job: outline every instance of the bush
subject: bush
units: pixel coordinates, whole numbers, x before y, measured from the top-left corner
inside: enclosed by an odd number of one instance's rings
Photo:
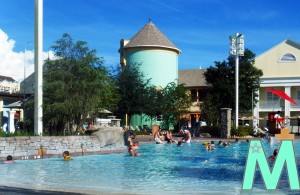
[[[249,135],[253,135],[253,131],[252,127],[248,126],[239,126],[237,130],[235,127],[232,127],[231,130],[231,134],[232,136],[236,136],[241,137]]]
[[[2,131],[0,131],[0,137],[8,137],[23,136],[28,136],[30,135],[26,132],[15,131],[14,133],[9,133]]]

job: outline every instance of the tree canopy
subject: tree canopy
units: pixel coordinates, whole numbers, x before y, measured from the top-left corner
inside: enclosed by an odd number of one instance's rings
[[[81,128],[88,116],[92,114],[97,109],[114,107],[115,104],[118,98],[114,92],[116,89],[114,81],[109,75],[107,70],[103,65],[103,59],[96,56],[96,50],[90,50],[85,41],[76,41],[75,43],[69,34],[63,34],[62,38],[58,39],[52,47],[55,53],[56,59],[52,60],[48,59],[44,65],[44,126],[49,129],[51,134],[60,133],[65,129],[71,130],[75,126],[77,131]]]
[[[191,96],[191,95],[188,90],[184,85],[185,84],[178,84],[174,82],[171,82],[164,88],[162,92],[163,98],[162,106],[163,124],[162,123],[163,128],[164,128],[168,129],[171,123],[174,127],[179,120],[181,115],[187,113],[192,103]]]
[[[119,70],[116,76],[116,81],[118,88],[118,92],[120,97],[120,101],[118,102],[117,111],[121,116],[127,114],[130,116],[134,114],[140,114],[144,112],[148,102],[149,92],[150,89],[149,84],[150,80],[145,80],[143,73],[139,71],[138,64],[132,64],[127,66],[126,66],[124,70]]]
[[[233,56],[229,56],[227,61],[219,62],[215,62],[215,67],[210,66],[204,74],[207,83],[210,87],[208,91],[207,97],[202,107],[203,112],[208,118],[209,123],[216,123],[218,119],[218,115],[214,117],[212,113],[219,113],[220,108],[232,108],[235,113],[235,59]],[[239,106],[240,112],[249,112],[256,102],[256,97],[259,95],[255,92],[259,89],[260,83],[260,78],[264,73],[259,69],[254,66],[255,60],[255,54],[251,51],[249,49],[245,49],[244,56],[239,57]],[[253,99],[251,98],[253,93]]]
[[[117,79],[119,94],[121,98],[118,105],[118,113],[121,115],[128,114],[129,118],[135,114],[146,114],[151,119],[159,115],[163,115],[163,124],[167,129],[171,123],[173,126],[178,121],[181,114],[186,113],[191,104],[191,100],[190,95],[184,85],[173,82],[169,83],[165,88],[161,88],[153,85],[150,83],[151,79],[145,79],[143,73],[139,69],[139,64],[131,64],[122,71],[120,70],[117,76]]]

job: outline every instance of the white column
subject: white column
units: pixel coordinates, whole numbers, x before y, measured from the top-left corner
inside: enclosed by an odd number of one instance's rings
[[[238,118],[239,114],[239,58],[238,54],[236,54],[235,59],[235,79],[236,95],[236,99],[235,103],[236,113],[235,112],[236,126],[234,127],[238,128],[239,116]]]
[[[42,108],[43,94],[42,84],[43,80],[43,76],[42,72],[43,68],[43,58],[42,54],[43,46],[42,42],[43,40],[43,0],[35,0],[35,19],[34,32],[35,38],[34,42],[35,48],[35,86],[34,107],[34,133],[40,136],[43,132],[43,124],[42,122],[43,112]]]
[[[4,100],[0,99],[0,113],[3,112],[3,101]],[[3,125],[2,122],[3,118],[3,114],[0,114],[0,127],[4,126]]]
[[[255,98],[257,100],[257,104],[256,102],[255,107],[253,111],[253,114],[256,119],[257,120],[253,120],[253,126],[256,127],[254,126],[259,125],[259,98],[260,100],[259,96],[260,98],[259,89],[255,92],[259,95]]]
[[[285,111],[285,116],[283,116],[281,117],[290,116],[290,108],[291,102],[290,102],[286,100],[285,99],[284,107],[285,105],[284,113]],[[289,96],[291,97],[291,88],[290,86],[286,86],[285,89],[285,93]],[[289,124],[288,122],[287,127],[290,128],[290,123]],[[287,122],[289,121],[284,121]]]
[[[9,123],[8,126],[8,130],[10,133],[14,133],[15,131],[14,121],[14,117],[15,111],[10,110],[9,112],[8,110],[9,114],[9,121],[8,119]]]

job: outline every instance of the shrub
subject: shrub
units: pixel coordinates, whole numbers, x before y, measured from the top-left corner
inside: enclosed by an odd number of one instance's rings
[[[31,136],[33,135],[25,131],[15,131],[14,133],[10,133],[4,132],[2,129],[0,132],[0,137],[8,137],[23,136]]]
[[[235,127],[232,127],[231,130],[231,135],[233,136],[237,136],[241,137],[249,135],[253,135],[253,131],[252,127],[248,126],[239,126],[237,130]]]

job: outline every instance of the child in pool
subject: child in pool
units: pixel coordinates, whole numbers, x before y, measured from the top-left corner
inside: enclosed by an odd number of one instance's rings
[[[9,164],[15,163],[13,161],[13,157],[10,155],[8,155],[6,161],[5,159],[4,163]]]
[[[132,156],[140,156],[140,154],[139,153],[135,153],[137,152],[134,150],[136,150],[134,145],[132,144],[131,143],[128,147],[128,151],[131,157]]]
[[[64,160],[72,160],[72,158],[70,156],[69,151],[65,151],[64,150],[63,155]]]

